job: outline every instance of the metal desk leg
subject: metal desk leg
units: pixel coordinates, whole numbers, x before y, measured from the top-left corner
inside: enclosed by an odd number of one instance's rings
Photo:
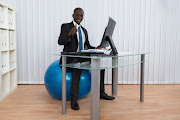
[[[117,68],[118,64],[118,57],[113,57],[112,60],[112,66],[116,66],[116,68],[112,68],[112,95],[115,96],[117,95],[117,89],[118,75],[118,66]]]
[[[145,54],[141,55],[141,67],[140,80],[140,101],[143,102],[144,102],[144,70],[145,64],[144,66],[145,58]]]
[[[96,69],[100,68],[100,59],[91,58],[91,69],[92,67],[91,74],[91,120],[99,120],[99,111],[100,111],[99,107],[100,91],[100,70],[96,70]]]
[[[66,66],[65,68],[66,62],[66,57],[64,56],[62,56],[62,114],[65,115],[66,113]]]

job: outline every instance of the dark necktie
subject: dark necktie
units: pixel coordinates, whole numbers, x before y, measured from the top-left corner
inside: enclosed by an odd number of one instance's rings
[[[80,27],[78,27],[79,39],[79,52],[81,52],[82,48],[82,36],[81,32]]]

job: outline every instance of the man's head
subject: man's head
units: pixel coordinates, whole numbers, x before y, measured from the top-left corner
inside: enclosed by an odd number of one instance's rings
[[[75,22],[79,25],[83,19],[84,12],[82,8],[76,8],[75,7],[74,12],[72,16]]]

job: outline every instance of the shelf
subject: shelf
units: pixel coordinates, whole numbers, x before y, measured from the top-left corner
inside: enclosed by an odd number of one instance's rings
[[[0,64],[1,68],[0,71],[0,101],[2,100],[15,90],[17,87],[17,71],[16,67],[17,62],[16,55],[16,14],[14,10],[15,9],[11,7],[1,1],[0,2],[0,52]]]
[[[15,29],[9,29],[9,31],[15,31]]]
[[[9,7],[7,8],[14,11],[15,9],[15,8],[2,1],[0,1],[0,6],[7,7]]]
[[[15,67],[11,69],[10,68],[10,72],[16,69],[16,67]]]
[[[2,76],[3,75],[9,72],[9,70],[6,70],[2,72]]]
[[[9,30],[8,26],[7,28],[3,27],[0,27],[0,29],[5,30]]]
[[[8,49],[7,50],[3,50],[0,52],[8,52],[10,50]]]
[[[11,49],[8,51],[13,51],[17,49]]]
[[[0,29],[4,30],[15,31],[17,29],[13,28],[8,28],[7,26],[7,28],[0,26]]]

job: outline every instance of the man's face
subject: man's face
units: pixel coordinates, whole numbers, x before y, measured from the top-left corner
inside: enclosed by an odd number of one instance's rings
[[[79,9],[75,11],[73,15],[74,21],[79,25],[83,19],[84,12],[81,10]]]

